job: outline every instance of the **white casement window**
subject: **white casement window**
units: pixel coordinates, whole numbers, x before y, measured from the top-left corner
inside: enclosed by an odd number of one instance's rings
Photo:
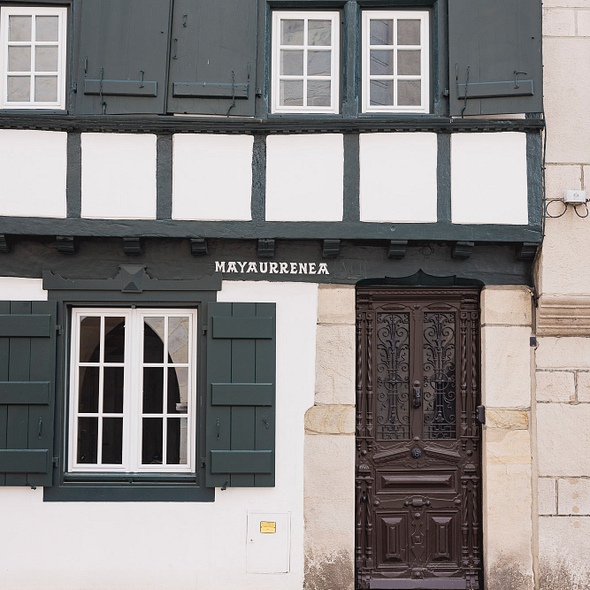
[[[65,79],[66,59],[66,31],[67,9],[54,7],[21,7],[2,7],[0,11],[0,41],[2,56],[1,78],[0,83],[1,98],[0,102],[3,109],[47,109],[64,110],[66,101]]]
[[[272,43],[272,109],[274,113],[339,113],[340,31],[339,29],[339,12],[285,12],[273,12]]]
[[[69,471],[77,472],[195,472],[196,378],[196,310],[132,309],[74,309],[72,313],[72,331],[70,391]]]
[[[430,113],[429,22],[429,13],[425,11],[364,11],[362,21],[362,74],[363,112],[402,113]]]

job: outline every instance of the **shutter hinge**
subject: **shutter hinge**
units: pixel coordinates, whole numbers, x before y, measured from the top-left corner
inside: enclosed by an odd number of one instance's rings
[[[201,457],[200,460],[200,467],[205,468],[206,466],[206,459],[205,457]]]
[[[58,468],[59,466],[59,457],[53,457],[52,462],[55,468]]]
[[[207,328],[208,330],[207,326],[203,326],[202,329],[202,335],[206,335],[207,333]]]
[[[56,331],[58,335],[62,335],[62,325],[58,324],[55,327]]]
[[[479,405],[476,409],[476,413],[477,421],[482,425],[486,423],[485,410],[485,406],[483,405]]]

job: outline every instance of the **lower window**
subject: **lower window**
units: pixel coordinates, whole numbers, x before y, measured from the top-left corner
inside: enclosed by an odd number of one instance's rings
[[[72,472],[128,472],[189,473],[195,471],[196,389],[196,310],[130,309],[91,309],[75,308],[72,314],[72,346],[71,350],[69,450],[68,470]]]

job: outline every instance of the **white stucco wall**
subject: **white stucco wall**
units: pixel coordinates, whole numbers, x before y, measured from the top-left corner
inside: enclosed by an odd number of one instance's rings
[[[277,389],[276,488],[229,488],[223,492],[217,489],[215,503],[44,503],[42,489],[0,488],[0,523],[6,534],[0,535],[0,590],[21,590],[106,590],[218,590],[222,588],[301,590],[303,579],[303,482],[304,414],[314,401],[315,339],[317,316],[317,285],[296,283],[224,282],[218,300],[240,302],[277,302]],[[249,512],[290,513],[291,529],[290,572],[285,574],[247,574],[247,520]],[[0,278],[2,299],[18,298],[38,292],[39,282]]]
[[[45,217],[66,218],[66,178],[67,156],[67,134],[63,132],[55,132],[31,130],[19,130],[1,129],[0,134],[0,216]]]

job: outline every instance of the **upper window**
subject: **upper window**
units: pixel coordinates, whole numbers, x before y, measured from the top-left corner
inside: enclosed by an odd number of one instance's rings
[[[1,92],[1,107],[13,109],[65,109],[66,18],[67,8],[29,7],[1,7],[1,15],[0,42],[2,54],[2,62],[0,86]]]
[[[428,113],[430,109],[429,80],[429,13],[425,11],[364,11],[363,16],[363,73],[362,77],[363,105],[363,112],[404,113]]]
[[[194,472],[195,423],[195,343],[194,328],[197,313],[193,310],[131,309],[107,310],[77,309],[73,312],[70,392],[69,471],[121,472]]]
[[[339,70],[340,66],[339,12],[297,12],[274,12],[272,36],[273,41],[272,64],[272,110],[276,113],[339,113]]]

